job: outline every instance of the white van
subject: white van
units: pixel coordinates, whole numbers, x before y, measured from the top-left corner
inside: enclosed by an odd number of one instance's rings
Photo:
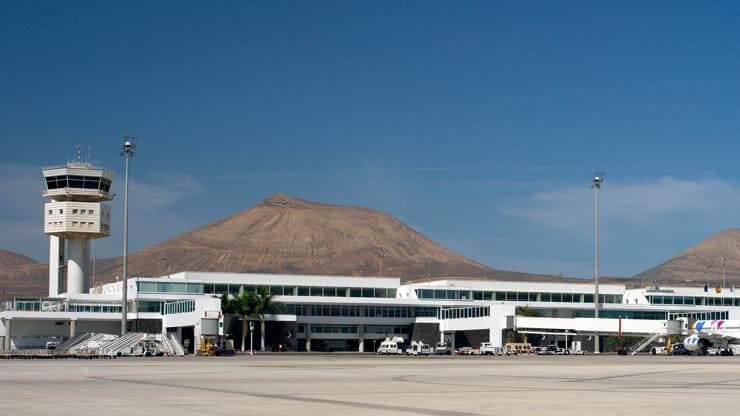
[[[404,340],[400,337],[394,337],[393,339],[387,338],[382,342],[377,350],[377,354],[403,354],[403,347],[402,347]]]
[[[410,347],[406,351],[406,355],[430,355],[431,349],[429,345],[421,342],[412,341]]]

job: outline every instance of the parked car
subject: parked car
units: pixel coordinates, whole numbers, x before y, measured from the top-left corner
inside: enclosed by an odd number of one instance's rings
[[[52,351],[50,350],[55,350],[60,344],[60,342],[58,341],[48,341],[46,344],[46,349]]]
[[[477,355],[475,350],[471,347],[469,347],[465,346],[467,347],[462,347],[456,351],[457,355]]]

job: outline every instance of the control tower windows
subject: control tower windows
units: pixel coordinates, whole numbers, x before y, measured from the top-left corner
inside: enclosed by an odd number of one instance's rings
[[[99,190],[106,192],[110,192],[111,181],[105,178],[93,176],[61,175],[59,176],[47,177],[46,180],[47,189],[50,190],[66,188],[66,187],[75,188]]]

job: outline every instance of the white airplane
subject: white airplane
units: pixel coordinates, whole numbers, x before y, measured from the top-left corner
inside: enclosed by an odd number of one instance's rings
[[[724,354],[732,355],[733,351],[729,347],[730,344],[740,344],[740,320],[706,320],[696,322],[691,326],[694,333],[686,338],[683,343],[686,350],[700,354],[706,355],[708,347],[720,348]]]

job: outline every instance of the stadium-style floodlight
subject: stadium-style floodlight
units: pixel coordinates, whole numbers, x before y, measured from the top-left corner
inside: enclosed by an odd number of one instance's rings
[[[121,335],[125,335],[127,331],[127,275],[128,235],[128,201],[129,179],[129,161],[134,156],[136,146],[135,141],[138,136],[128,135],[123,135],[123,142],[120,154],[124,159],[125,163],[124,203],[123,246],[123,253],[122,288],[122,293],[121,304],[122,308]]]
[[[594,189],[595,205],[595,226],[594,230],[595,234],[594,239],[594,316],[597,320],[599,317],[599,266],[599,256],[598,233],[599,225],[598,202],[599,189],[600,189],[603,182],[604,171],[597,171],[594,175],[592,182],[592,188]],[[595,332],[594,341],[594,353],[597,355],[600,351],[599,334]]]

